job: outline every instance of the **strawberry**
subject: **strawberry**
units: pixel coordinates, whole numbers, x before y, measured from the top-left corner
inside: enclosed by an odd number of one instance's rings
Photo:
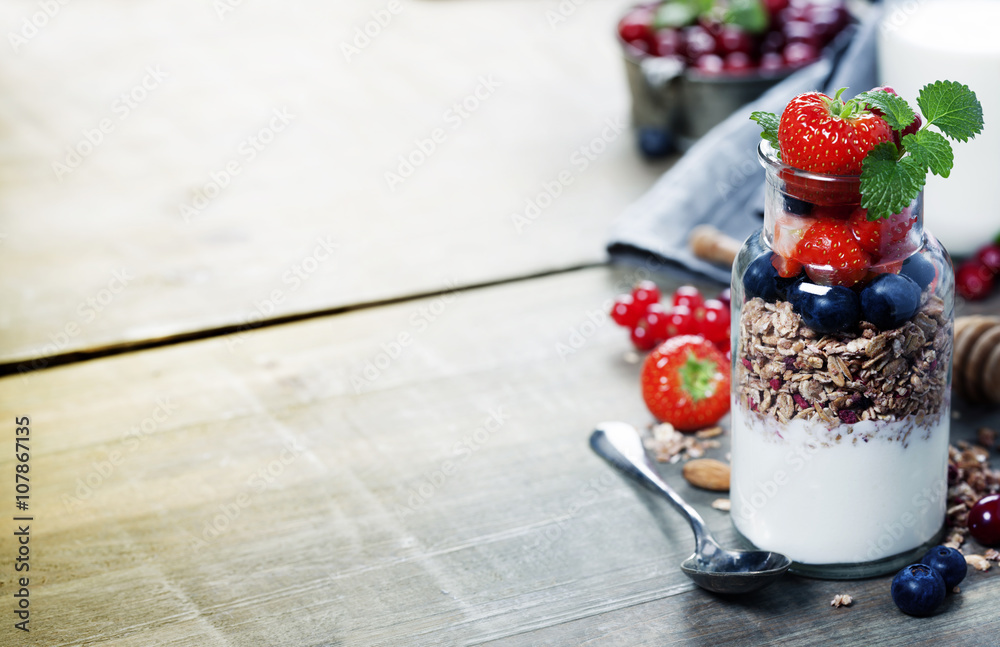
[[[824,285],[840,285],[849,287],[864,278],[871,264],[870,256],[860,245],[850,229],[847,222],[830,218],[820,218],[807,230],[796,248],[793,258],[806,265],[806,273],[814,282]]]
[[[648,408],[658,420],[672,424],[678,431],[693,431],[714,424],[729,411],[730,403],[730,368],[723,354],[710,342],[698,335],[684,335],[668,339],[647,357],[643,366],[640,379],[643,398]]]
[[[850,228],[861,248],[870,254],[876,259],[889,260],[899,260],[909,255],[912,250],[907,240],[910,231],[917,218],[908,208],[899,214],[895,214],[886,219],[871,221],[867,219],[867,210],[863,208],[857,208],[851,215],[849,221]]]
[[[810,172],[838,175],[860,175],[864,156],[878,144],[893,141],[893,131],[881,117],[864,109],[863,105],[852,100],[845,103],[840,98],[843,89],[833,98],[818,92],[810,92],[799,95],[790,101],[781,115],[778,131],[778,139],[782,161],[790,166]]]
[[[799,275],[802,270],[802,264],[796,260],[782,256],[778,254],[774,254],[771,260],[772,264],[780,277],[785,278],[793,278]]]

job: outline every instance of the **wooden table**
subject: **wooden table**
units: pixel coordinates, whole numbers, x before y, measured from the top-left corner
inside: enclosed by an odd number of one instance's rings
[[[586,447],[589,432],[600,419],[648,423],[626,335],[604,316],[611,298],[644,275],[637,269],[603,265],[608,223],[666,167],[638,161],[628,132],[615,135],[585,171],[570,158],[627,113],[627,99],[609,27],[626,3],[591,1],[549,23],[562,5],[513,0],[458,3],[403,1],[382,34],[349,58],[339,46],[391,4],[294,2],[273,8],[251,3],[159,2],[124,7],[112,2],[68,3],[0,66],[10,90],[0,102],[3,121],[0,282],[3,301],[0,404],[13,451],[17,417],[30,417],[30,509],[15,510],[14,451],[0,455],[0,500],[9,520],[0,536],[1,645],[353,645],[996,644],[996,571],[972,573],[944,611],[929,620],[910,619],[892,607],[886,578],[844,583],[794,578],[747,599],[723,600],[697,589],[676,567],[692,548],[688,529],[671,510],[622,481]],[[445,113],[493,73],[502,83],[395,193],[384,180],[396,157],[449,123]],[[233,158],[286,105],[295,117],[207,208],[186,221],[178,210]],[[115,119],[114,98],[135,89],[157,64],[169,73],[73,172],[58,178],[51,166],[104,118]],[[708,507],[715,495],[689,488],[674,465],[661,470],[727,543],[734,538],[727,514]],[[567,169],[575,180],[540,216],[518,231],[510,217]],[[952,435],[968,438],[979,424],[1000,424],[995,413],[964,408]],[[21,576],[29,576],[30,634],[13,628]],[[12,0],[0,9],[6,24],[17,25],[40,5]],[[14,572],[21,524],[28,523],[30,573]],[[837,592],[855,596],[852,608],[829,608]],[[296,287],[282,278],[296,267],[307,274]],[[666,291],[679,285],[676,276],[657,275]]]

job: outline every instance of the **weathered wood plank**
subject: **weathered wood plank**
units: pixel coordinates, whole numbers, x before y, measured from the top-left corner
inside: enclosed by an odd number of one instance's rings
[[[143,2],[127,7],[106,1],[67,4],[15,52],[0,58],[0,80],[9,91],[0,98],[0,123],[6,124],[0,156],[0,295],[5,309],[0,321],[0,364],[148,340],[444,289],[603,261],[607,225],[666,168],[640,161],[629,132],[606,124],[627,122],[628,99],[612,25],[624,2],[587,2],[553,28],[546,13],[558,8],[526,0],[445,4],[400,0],[400,11],[371,43],[356,53],[344,49],[387,3],[383,0],[343,3],[302,0],[276,5],[179,0]],[[15,32],[40,9],[34,0],[12,0],[0,6],[0,20]],[[519,228],[512,220],[547,184],[559,195]],[[400,185],[385,178],[410,156],[427,156]],[[68,147],[89,153],[68,160]],[[214,7],[238,5],[220,17]],[[598,140],[593,154],[578,151]]]
[[[590,428],[601,419],[649,420],[636,386],[638,366],[622,360],[629,343],[624,332],[600,317],[608,298],[634,278],[603,268],[575,273],[260,330],[239,338],[208,340],[0,379],[0,420],[32,415],[32,616],[31,645],[308,645],[557,644],[649,644],[815,642],[818,636],[902,645],[939,634],[971,643],[995,627],[996,572],[973,573],[947,612],[924,622],[903,618],[885,597],[886,580],[835,584],[791,579],[748,601],[723,602],[697,591],[676,567],[692,548],[691,532],[671,510],[620,481],[586,446]],[[733,540],[727,515],[707,507],[716,494],[692,490],[674,467],[663,466],[664,476],[698,507],[724,542]],[[837,591],[857,595],[853,609],[836,611],[825,606]],[[0,554],[6,561],[15,549],[13,534],[0,531]],[[2,478],[0,496],[5,511],[13,504],[12,479]],[[0,453],[0,474],[11,474],[13,457]],[[9,624],[0,624],[0,641],[19,639]],[[11,591],[13,573],[5,569],[1,590]]]

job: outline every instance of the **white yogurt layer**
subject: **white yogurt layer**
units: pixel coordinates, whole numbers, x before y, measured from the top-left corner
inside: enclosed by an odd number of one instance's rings
[[[913,416],[898,422],[866,421],[832,428],[814,421],[793,420],[785,425],[746,411],[734,400],[732,408],[732,435],[731,512],[736,528],[759,548],[780,552],[799,563],[820,565],[870,562],[912,549],[931,539],[941,529],[946,507],[949,418],[946,409],[931,426],[917,426]]]

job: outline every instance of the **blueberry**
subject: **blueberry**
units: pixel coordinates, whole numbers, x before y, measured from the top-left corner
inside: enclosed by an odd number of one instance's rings
[[[937,272],[932,262],[920,254],[916,254],[904,260],[900,274],[911,278],[923,291],[935,279]]]
[[[921,560],[922,564],[929,566],[938,572],[944,581],[947,590],[950,590],[959,584],[965,577],[967,573],[967,564],[963,555],[957,550],[953,548],[939,545],[930,550]]]
[[[743,283],[746,298],[760,297],[766,301],[773,302],[785,299],[788,287],[794,282],[795,278],[784,278],[779,275],[772,262],[772,253],[765,253],[750,263],[743,277]]]
[[[891,595],[894,602],[900,610],[909,615],[921,617],[931,615],[944,600],[946,592],[945,583],[942,577],[935,569],[923,564],[911,564],[898,572],[891,582]]]
[[[788,290],[788,299],[793,305],[794,311],[801,315],[804,323],[810,328],[822,334],[846,331],[855,327],[858,322],[860,314],[859,298],[855,292],[843,286],[820,286],[801,279]]]
[[[809,215],[813,208],[812,204],[788,195],[784,195],[784,211],[790,214],[801,216]]]
[[[861,305],[863,318],[883,330],[893,329],[899,327],[914,315],[919,304],[921,292],[919,285],[907,276],[895,274],[882,274],[872,281],[861,293]]]
[[[638,142],[640,150],[647,158],[658,158],[666,156],[673,151],[673,139],[671,133],[665,129],[654,127],[640,127],[638,130]]]

